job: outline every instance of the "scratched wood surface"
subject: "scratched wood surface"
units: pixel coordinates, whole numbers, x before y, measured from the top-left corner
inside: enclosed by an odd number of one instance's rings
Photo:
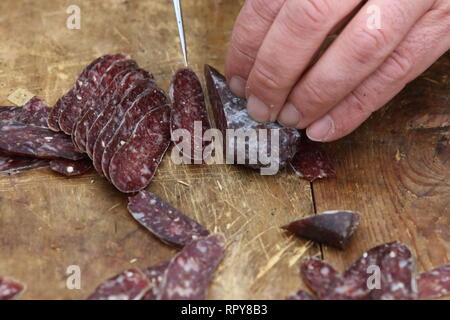
[[[343,252],[322,248],[324,257],[341,269],[370,246],[396,239],[407,242],[419,254],[418,265],[422,269],[449,262],[450,152],[448,124],[444,120],[449,111],[448,57],[408,88],[385,110],[378,113],[356,133],[341,141],[327,146],[338,170],[339,179],[317,182],[312,185],[298,179],[287,170],[274,177],[263,177],[254,171],[232,166],[175,166],[167,156],[149,189],[214,230],[223,232],[229,240],[227,254],[211,287],[209,299],[280,299],[303,286],[298,276],[298,261],[305,255],[321,255],[319,248],[281,232],[278,227],[301,216],[336,208],[355,209],[364,213],[363,223],[347,251]],[[169,259],[176,251],[162,244],[137,224],[126,211],[126,197],[93,172],[79,178],[65,179],[45,169],[0,179],[0,274],[18,278],[29,285],[23,299],[83,299],[102,281],[127,268],[148,266]],[[83,67],[99,55],[114,52],[126,52],[155,74],[161,87],[167,90],[172,74],[183,63],[170,0],[132,1],[115,0],[93,1],[1,1],[0,10],[9,13],[0,19],[0,104],[7,104],[6,97],[17,88],[26,88],[52,104],[68,90]],[[191,68],[201,73],[204,62],[223,70],[223,60],[233,23],[243,1],[209,0],[191,0],[183,2]],[[66,289],[66,268],[70,265],[80,265],[82,276],[82,290]],[[65,9],[73,3],[81,7],[81,30],[67,30]]]

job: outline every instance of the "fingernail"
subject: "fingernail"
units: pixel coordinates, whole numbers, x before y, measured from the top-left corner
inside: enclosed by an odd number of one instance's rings
[[[240,97],[245,97],[245,94],[246,80],[238,76],[235,76],[231,78],[229,85],[231,91],[236,95]]]
[[[291,103],[288,103],[282,110],[278,117],[278,122],[282,125],[288,127],[294,127],[299,123],[300,119],[300,114],[296,107]]]
[[[308,128],[306,132],[309,139],[314,140],[312,141],[325,142],[334,132],[334,128],[335,128],[333,120],[329,115],[326,115],[326,116],[315,122]]]
[[[259,122],[268,122],[270,118],[270,111],[268,106],[256,97],[254,96],[250,96],[247,103],[247,110],[250,117]]]

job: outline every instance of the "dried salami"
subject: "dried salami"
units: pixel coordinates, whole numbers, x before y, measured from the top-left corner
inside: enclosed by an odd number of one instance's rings
[[[419,298],[422,299],[439,298],[446,295],[450,294],[450,264],[447,264],[426,272],[422,273],[417,276],[417,285]]]
[[[0,300],[9,300],[16,299],[25,291],[26,287],[25,285],[17,281],[10,278],[2,277],[0,275]]]
[[[302,290],[299,290],[299,291],[286,297],[286,300],[316,300],[313,296],[306,292]]]
[[[326,296],[340,278],[339,274],[332,266],[320,259],[312,257],[309,257],[304,259],[301,265],[301,275],[306,285],[321,299]]]
[[[14,106],[0,106],[0,124],[9,122],[14,121],[15,118],[21,113],[22,109],[22,108]]]
[[[194,240],[209,235],[209,231],[204,227],[164,201],[154,194],[148,191],[141,191],[135,196],[129,198],[128,210],[137,221],[165,243],[178,247],[183,247]]]
[[[321,143],[312,141],[305,135],[303,135],[298,146],[298,150],[294,157],[290,162],[290,164],[294,171],[298,176],[311,182],[315,181],[317,179],[328,178],[332,178],[336,177],[336,173],[327,155],[323,149]]]
[[[111,161],[109,170],[111,183],[120,191],[126,193],[130,193],[142,190],[147,187],[154,176],[159,165],[170,144],[170,106],[166,105],[153,110],[143,117],[137,125],[130,139],[116,152]]]
[[[116,86],[116,88],[110,98],[107,98],[98,105],[103,105],[101,109],[96,108],[98,115],[92,117],[92,122],[87,133],[86,153],[93,159],[94,146],[96,141],[104,127],[106,126],[111,118],[111,116],[114,112],[116,107],[127,94],[128,90],[132,90],[138,81],[143,80],[151,80],[153,75],[142,69],[137,69],[125,75]]]
[[[130,269],[124,271],[121,273],[106,281],[97,287],[94,293],[88,297],[88,300],[140,300],[149,289],[150,287],[150,282],[148,278],[141,270],[135,269]]]
[[[148,278],[150,282],[150,288],[147,292],[142,298],[141,300],[156,300],[160,291],[161,285],[165,271],[166,271],[170,261],[165,262],[143,270],[144,273]]]
[[[183,250],[176,256],[171,261],[164,275],[160,291],[158,295],[158,300],[201,300],[205,299],[209,285],[216,270],[222,259],[225,247],[225,239],[223,235],[219,234],[215,234],[194,241],[185,246]]]
[[[8,154],[45,159],[56,159],[63,158],[73,160],[81,160],[84,156],[76,151],[70,138],[62,133],[54,132],[44,128],[24,124],[12,123],[12,124],[0,125],[0,151]]]
[[[103,153],[102,160],[102,170],[104,175],[109,178],[109,167],[111,160],[114,155],[128,140],[136,127],[137,124],[144,115],[156,108],[165,105],[169,103],[168,99],[164,91],[158,88],[153,88],[148,90],[140,96],[137,99],[125,114],[116,132],[107,145]]]
[[[20,173],[26,171],[48,167],[49,165],[49,161],[44,159],[37,159],[25,157],[15,156],[8,155],[0,152],[0,176],[5,175],[10,175]]]
[[[52,109],[49,105],[37,97],[33,97],[23,106],[21,111],[15,119],[16,121],[24,124],[28,124],[45,128],[48,128],[47,120],[50,113]]]
[[[183,157],[192,160],[202,161],[204,152],[209,143],[203,141],[204,132],[212,127],[209,122],[204,93],[199,79],[195,72],[188,68],[182,68],[176,72],[171,85],[170,91],[170,95],[172,102],[171,125],[172,139],[176,146],[180,142],[175,137],[173,133],[177,130],[183,129],[188,131],[191,135],[190,150],[183,150]],[[199,129],[195,130],[196,122]]]
[[[285,167],[294,156],[297,150],[297,146],[301,135],[299,131],[295,129],[283,127],[276,123],[268,123],[264,124],[256,122],[249,117],[247,113],[247,101],[232,94],[228,86],[225,77],[215,69],[207,65],[205,67],[205,76],[210,99],[212,106],[217,127],[223,134],[227,158],[231,157],[244,159],[243,164],[252,168],[258,168],[267,167],[267,163],[263,163],[260,158],[271,158],[276,160],[278,168]],[[226,139],[227,135],[226,129],[239,130],[250,137],[258,130],[258,136],[253,135],[253,139],[246,139],[242,142],[245,146],[245,153],[238,147],[239,141],[234,138]],[[278,133],[278,141],[272,141],[272,134],[275,138]],[[272,149],[272,145],[278,145],[279,148]],[[263,132],[259,129],[265,129]]]
[[[359,225],[360,219],[360,214],[352,211],[328,211],[321,214],[310,216],[293,222],[283,227],[282,228],[291,232],[301,237],[341,249],[345,249],[352,235]]]
[[[88,159],[83,159],[76,161],[64,159],[58,159],[50,161],[50,166],[51,170],[58,173],[68,177],[80,176],[88,172],[92,167],[92,162]]]
[[[110,140],[114,135],[122,120],[126,112],[138,98],[141,95],[148,89],[153,88],[155,85],[152,80],[143,80],[141,81],[137,81],[131,89],[127,91],[126,95],[118,105],[114,109],[113,114],[108,116],[109,120],[99,134],[97,138],[94,146],[92,159],[96,170],[99,174],[103,175],[102,164],[103,153]]]

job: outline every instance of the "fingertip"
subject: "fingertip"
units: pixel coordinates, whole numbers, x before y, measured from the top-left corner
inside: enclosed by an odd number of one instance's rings
[[[320,142],[327,142],[332,140],[335,134],[335,125],[334,121],[331,116],[327,115],[313,123],[306,129],[306,133],[309,139],[313,141]]]
[[[232,93],[239,97],[244,98],[245,98],[246,92],[246,80],[243,78],[239,76],[235,75],[234,77],[233,75],[229,81],[229,86]]]

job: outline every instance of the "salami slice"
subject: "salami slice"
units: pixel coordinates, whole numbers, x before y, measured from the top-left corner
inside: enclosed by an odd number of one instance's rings
[[[450,294],[450,264],[447,264],[426,272],[422,273],[417,276],[417,283],[419,298],[422,299],[439,298],[446,295]]]
[[[15,280],[8,278],[4,277],[0,277],[0,300],[10,300],[18,298],[21,294],[25,291],[26,287],[25,285]]]
[[[7,155],[7,154],[0,153],[0,176],[6,175],[10,175],[19,173],[30,170],[43,168],[49,166],[49,161],[44,159],[37,159],[25,157]]]
[[[49,105],[37,97],[33,97],[23,106],[21,111],[15,119],[16,121],[24,124],[28,124],[45,128],[48,128],[47,120],[50,113],[52,109]]]
[[[62,133],[54,132],[44,128],[23,124],[14,123],[12,124],[0,125],[0,151],[8,154],[45,159],[54,159],[63,158],[73,160],[79,160],[83,158],[83,154],[76,152],[76,151],[70,138]]]
[[[282,228],[291,232],[301,237],[341,249],[345,249],[352,235],[359,225],[360,218],[360,214],[352,211],[328,211],[321,214],[310,216],[293,222],[283,227]]]
[[[261,124],[251,119],[247,113],[247,102],[233,94],[228,87],[225,77],[215,69],[207,65],[205,67],[205,76],[210,99],[217,127],[223,134],[226,152],[228,157],[231,155],[235,159],[244,158],[245,165],[252,168],[260,168],[268,166],[265,160],[261,162],[262,158],[272,158],[276,160],[277,166],[279,168],[285,167],[294,156],[297,150],[297,147],[301,134],[295,129],[283,127],[276,123]],[[257,136],[252,139],[245,139],[245,150],[239,147],[239,143],[237,139],[233,138],[225,139],[227,136],[227,129],[240,130],[240,132],[250,137],[257,132]],[[276,136],[278,132],[278,141],[272,141],[272,135]],[[279,148],[273,148],[276,144]]]
[[[51,170],[68,177],[80,176],[88,172],[92,167],[92,162],[88,159],[84,159],[76,161],[63,159],[59,159],[50,161],[50,166]]]
[[[164,275],[158,300],[203,300],[206,296],[208,287],[216,270],[222,259],[225,246],[225,239],[223,235],[219,234],[215,234],[194,241],[185,246],[183,250],[176,256],[171,261]]]
[[[142,298],[141,300],[156,300],[160,291],[161,285],[165,271],[166,271],[170,261],[168,261],[157,265],[143,270],[144,273],[148,278],[150,282],[150,288],[147,292]]]
[[[114,109],[113,115],[109,115],[109,120],[108,122],[101,131],[96,140],[93,151],[93,157],[92,157],[95,168],[99,174],[103,175],[102,164],[103,153],[110,140],[114,135],[122,120],[126,112],[138,98],[141,95],[148,89],[154,87],[154,82],[151,80],[143,80],[141,81],[137,81],[131,89],[127,91],[126,95],[118,105]]]
[[[165,243],[178,247],[183,247],[197,238],[205,237],[209,235],[209,231],[204,227],[167,203],[154,194],[148,191],[141,191],[135,196],[129,198],[128,210],[137,221]]]
[[[210,144],[203,141],[204,132],[212,127],[209,122],[204,93],[199,79],[195,72],[188,68],[182,68],[176,72],[171,85],[170,94],[173,106],[171,116],[171,123],[172,139],[176,147],[179,142],[172,133],[179,129],[187,130],[191,134],[190,150],[183,150],[183,156],[191,160],[196,160],[202,163],[205,148]],[[195,130],[196,122],[199,129]]]
[[[316,300],[315,298],[308,293],[302,290],[299,290],[299,291],[286,297],[286,300]]]
[[[80,151],[85,152],[86,150],[86,132],[87,132],[85,116],[93,109],[102,108],[96,104],[94,104],[103,94],[107,94],[109,88],[113,85],[115,77],[123,71],[130,70],[137,67],[136,61],[127,59],[125,60],[120,60],[113,63],[105,72],[101,77],[99,84],[94,93],[84,107],[82,112],[78,120],[75,125],[72,133],[72,137],[75,145]]]
[[[23,108],[12,106],[0,106],[0,124],[3,123],[14,121],[15,118],[21,113],[22,109]]]
[[[326,296],[333,287],[340,277],[339,273],[330,265],[322,260],[313,257],[309,257],[304,259],[301,265],[301,275],[306,285],[321,299]]]
[[[316,179],[327,178],[332,178],[336,177],[336,173],[328,157],[322,147],[320,143],[311,141],[306,135],[303,135],[297,149],[298,150],[295,156],[291,161],[290,164],[294,171],[298,176],[311,182],[315,181]]]
[[[87,300],[140,300],[148,290],[150,287],[150,282],[147,276],[141,271],[137,269],[129,269],[106,281],[97,287],[95,291]]]
[[[93,110],[98,110],[98,115],[92,117],[93,121],[87,133],[87,139],[86,152],[93,159],[94,146],[97,139],[102,130],[106,126],[115,110],[116,107],[127,94],[127,92],[133,88],[139,80],[150,80],[153,78],[151,74],[142,69],[137,69],[125,75],[116,86],[115,90],[110,98],[106,97],[104,101],[98,103],[99,106],[103,105],[102,109],[96,108]]]
[[[126,193],[136,192],[146,188],[154,176],[160,163],[170,144],[170,105],[157,108],[145,115],[137,125],[130,139],[116,152],[111,161],[109,170],[111,183],[120,191]]]
[[[114,155],[128,140],[136,127],[137,124],[144,115],[156,108],[168,104],[169,101],[164,91],[158,88],[149,89],[140,96],[138,98],[128,110],[125,114],[115,134],[110,140],[103,153],[102,160],[102,170],[104,175],[109,178],[109,167],[111,160]]]
[[[61,130],[70,135],[72,132],[75,125],[82,113],[86,104],[92,96],[98,86],[102,76],[105,72],[115,61],[124,60],[127,58],[121,54],[117,54],[106,56],[89,71],[86,81],[79,80],[77,84],[77,89],[72,92],[72,96],[70,102],[66,103],[60,114],[59,123]]]

